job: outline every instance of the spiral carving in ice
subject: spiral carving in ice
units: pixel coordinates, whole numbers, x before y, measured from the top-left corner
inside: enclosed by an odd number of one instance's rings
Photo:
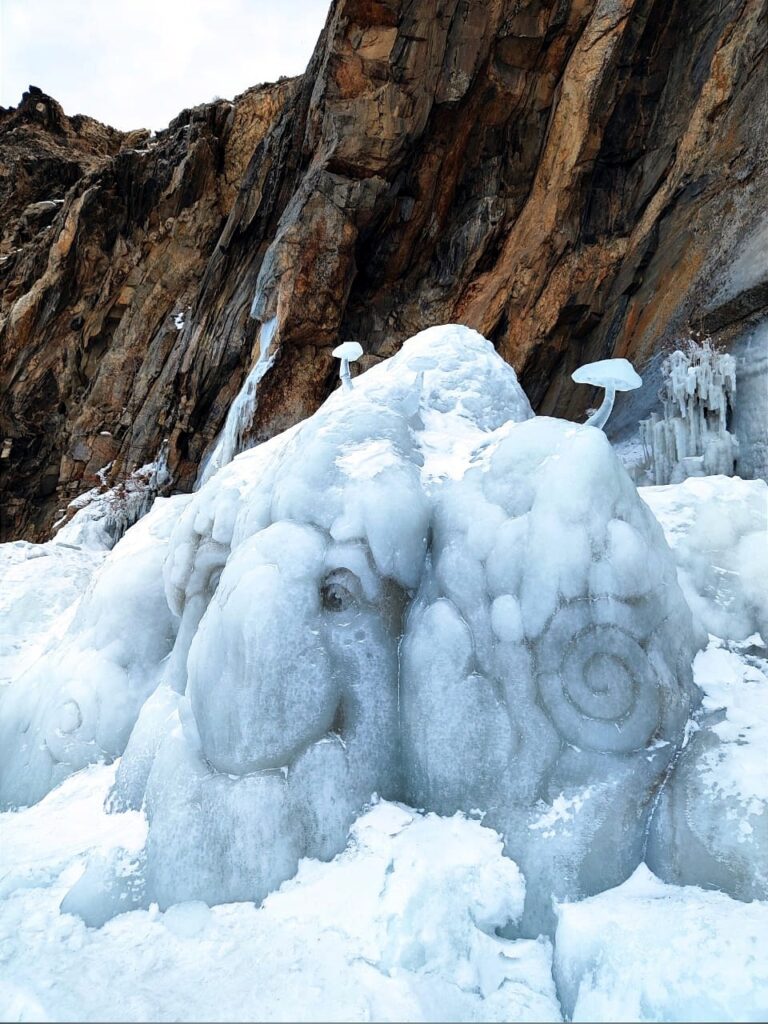
[[[561,607],[553,616],[539,644],[537,652],[537,682],[543,704],[550,718],[566,741],[574,746],[603,752],[626,753],[645,747],[660,724],[661,694],[659,681],[642,643],[622,624],[615,621],[595,622],[588,601],[575,601]]]

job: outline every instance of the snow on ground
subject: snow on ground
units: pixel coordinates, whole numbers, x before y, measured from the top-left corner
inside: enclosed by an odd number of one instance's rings
[[[735,651],[726,649],[716,638],[705,651],[698,654],[694,663],[695,680],[704,692],[703,707],[705,711],[714,712],[723,709],[723,717],[710,727],[720,741],[718,748],[705,757],[705,770],[711,786],[724,795],[733,796],[748,804],[755,800],[768,805],[768,773],[766,769],[765,753],[768,748],[768,662],[751,654],[746,660]],[[764,657],[768,652],[760,645]]]
[[[716,891],[665,885],[642,864],[625,884],[581,902],[560,905],[554,969],[564,1007],[576,1021],[763,1021],[768,1020],[768,904],[762,902],[742,903]]]
[[[678,578],[691,610],[710,634],[741,642],[758,631],[768,640],[768,487],[763,480],[743,480],[737,477],[711,476],[690,478],[679,484],[639,488],[639,493],[661,524],[678,566]]]
[[[561,1020],[551,975],[551,947],[547,941],[504,940],[494,930],[522,913],[524,886],[518,867],[502,855],[499,835],[460,815],[451,818],[423,815],[397,804],[380,802],[356,821],[347,850],[330,862],[302,861],[298,875],[257,908],[251,903],[234,903],[211,908],[202,903],[177,904],[161,914],[156,907],[121,915],[99,930],[86,928],[79,918],[59,912],[59,902],[94,851],[107,856],[118,847],[138,851],[146,826],[139,811],[109,816],[101,809],[115,770],[95,765],[72,776],[32,809],[0,815],[0,1020]]]
[[[39,544],[18,541],[0,545],[0,688],[26,669],[48,645],[62,637],[74,614],[76,604],[105,555],[106,551],[91,551],[53,542]]]

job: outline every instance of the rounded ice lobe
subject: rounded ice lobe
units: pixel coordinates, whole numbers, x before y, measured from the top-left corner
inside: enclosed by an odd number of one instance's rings
[[[177,623],[166,602],[161,573],[172,527],[189,496],[157,500],[151,511],[128,531],[95,572],[61,641],[48,649],[4,690],[0,699],[0,806],[19,806],[37,801],[68,775],[95,761],[111,760],[123,752],[142,705],[159,683],[163,663],[174,643]]]
[[[188,656],[189,693],[206,758],[217,770],[239,774],[285,766],[330,729],[341,694],[318,628],[321,609],[319,587],[325,543],[318,531],[291,523],[275,524],[240,546],[229,560],[216,593],[198,628]]]

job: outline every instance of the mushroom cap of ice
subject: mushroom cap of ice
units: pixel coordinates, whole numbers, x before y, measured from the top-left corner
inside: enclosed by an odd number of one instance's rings
[[[363,347],[357,342],[350,341],[341,344],[334,349],[332,353],[333,356],[340,359],[345,359],[351,362],[355,361],[363,355]]]
[[[593,362],[582,366],[572,373],[572,380],[577,383],[589,384],[605,388],[613,388],[617,391],[629,391],[639,388],[642,384],[642,379],[637,373],[630,362],[624,358],[614,358]]]

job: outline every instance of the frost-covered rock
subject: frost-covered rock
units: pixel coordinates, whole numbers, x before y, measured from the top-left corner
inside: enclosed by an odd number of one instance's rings
[[[763,480],[742,480],[737,477],[716,476],[702,479],[689,479],[678,485],[640,488],[639,493],[662,525],[678,566],[678,579],[694,616],[710,634],[729,640],[743,641],[756,632],[768,639],[768,487]]]
[[[0,806],[17,806],[35,802],[66,776],[94,761],[114,758],[123,751],[142,704],[158,685],[161,664],[172,648],[177,626],[165,600],[161,573],[171,527],[188,498],[158,499],[150,513],[130,530],[95,572],[64,636],[6,688],[0,697]]]
[[[660,795],[649,835],[646,862],[659,877],[674,884],[719,888],[742,900],[768,899],[768,774],[766,770],[766,750],[768,746],[768,661],[751,655],[740,655],[723,647],[718,640],[706,651],[698,654],[694,664],[695,679],[704,692],[701,721]],[[767,654],[763,647],[754,649]]]
[[[664,885],[643,865],[620,887],[580,902],[560,905],[556,937],[555,976],[566,1019],[577,1021],[764,1021],[768,1015],[768,962],[764,953],[768,939],[768,904],[757,902],[746,904],[730,899],[726,894]]]
[[[160,490],[170,484],[171,478],[167,468],[167,445],[164,444],[155,460],[136,469],[124,480],[108,488],[106,482],[111,463],[98,472],[102,484],[82,494],[69,503],[67,513],[74,512],[70,519],[65,515],[55,526],[54,542],[71,545],[95,551],[109,551],[129,528],[149,511]]]

